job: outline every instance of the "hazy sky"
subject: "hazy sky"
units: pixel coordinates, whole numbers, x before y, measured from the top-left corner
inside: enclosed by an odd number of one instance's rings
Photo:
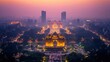
[[[66,11],[67,13],[67,18],[110,18],[110,0],[0,0],[0,17],[14,16],[15,17],[27,17],[40,18],[41,9],[42,10],[48,11],[47,12],[47,17],[51,19],[60,19],[60,14],[62,11]]]

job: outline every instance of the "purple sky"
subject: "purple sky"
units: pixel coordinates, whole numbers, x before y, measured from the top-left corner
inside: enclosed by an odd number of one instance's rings
[[[40,14],[41,10],[43,10],[47,11],[47,18],[54,19],[60,19],[60,14],[62,11],[66,11],[67,13],[67,18],[73,18],[71,19],[78,18],[110,18],[110,0],[0,0],[0,17],[5,17],[9,16],[10,18],[10,16],[19,17],[17,18],[21,17],[25,17],[40,18]]]

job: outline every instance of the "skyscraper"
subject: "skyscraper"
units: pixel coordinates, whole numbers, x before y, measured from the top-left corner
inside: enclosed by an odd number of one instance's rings
[[[46,22],[46,11],[42,11],[41,14],[41,18],[42,22]]]
[[[61,21],[66,21],[66,12],[65,11],[61,13]]]

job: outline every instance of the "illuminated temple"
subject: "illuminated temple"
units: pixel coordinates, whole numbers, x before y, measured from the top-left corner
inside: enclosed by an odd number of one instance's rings
[[[61,48],[65,46],[65,40],[64,36],[61,35],[56,33],[55,31],[55,33],[47,35],[45,39],[45,47],[48,48]]]
[[[49,22],[48,26],[50,29],[50,34],[53,34],[55,32],[59,34],[60,33],[60,29],[63,27],[61,22],[57,21],[52,21],[54,22]]]

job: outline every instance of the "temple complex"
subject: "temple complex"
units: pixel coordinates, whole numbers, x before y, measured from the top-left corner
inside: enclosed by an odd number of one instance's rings
[[[55,31],[55,33],[47,35],[45,39],[45,47],[48,48],[61,48],[65,46],[65,37],[59,34],[58,35]]]

